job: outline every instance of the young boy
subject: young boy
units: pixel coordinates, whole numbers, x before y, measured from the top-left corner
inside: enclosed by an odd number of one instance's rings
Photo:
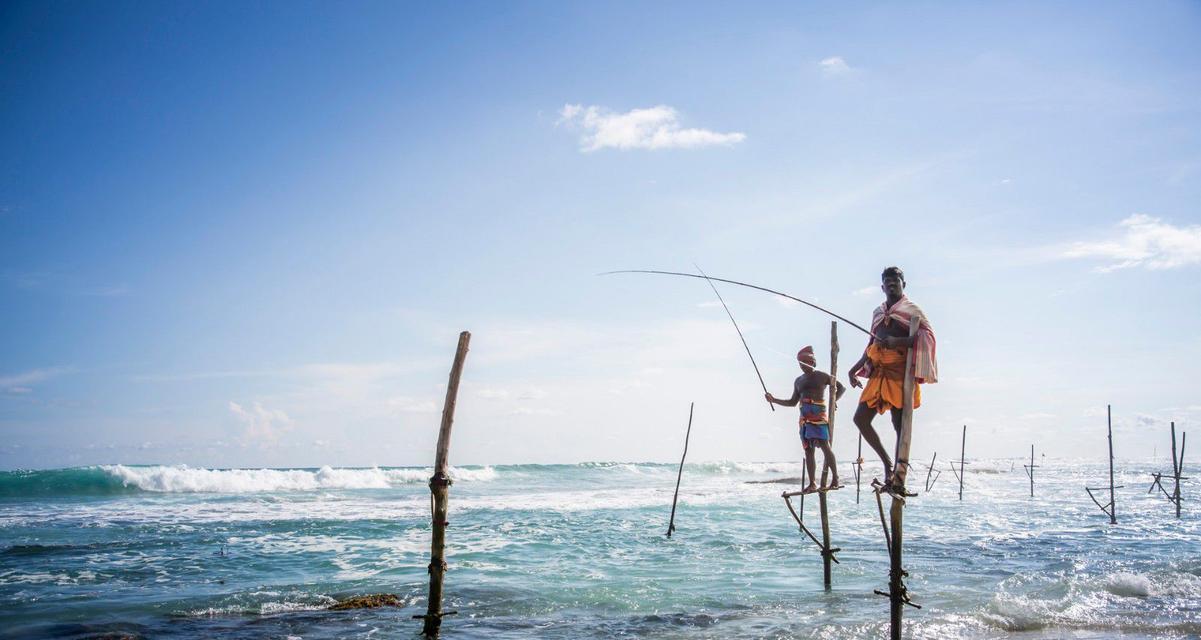
[[[805,452],[805,462],[809,477],[809,484],[803,490],[804,494],[817,491],[814,446],[822,450],[824,459],[823,470],[828,469],[832,472],[832,483],[828,486],[822,484],[821,490],[836,489],[840,487],[835,458],[830,446],[830,435],[826,407],[826,392],[831,382],[829,374],[815,370],[816,362],[812,346],[806,346],[797,353],[797,361],[803,372],[794,382],[794,391],[790,400],[779,400],[769,393],[765,394],[767,401],[782,406],[796,406],[800,402],[800,434]],[[845,388],[841,383],[835,382],[837,389],[834,402],[844,394]]]

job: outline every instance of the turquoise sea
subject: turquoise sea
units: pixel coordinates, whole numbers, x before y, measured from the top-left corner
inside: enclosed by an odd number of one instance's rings
[[[430,535],[429,468],[220,469],[113,465],[70,469],[0,472],[0,636],[19,638],[415,638],[424,610]],[[886,589],[888,564],[875,498],[865,487],[858,504],[849,465],[842,472],[852,486],[829,495],[833,544],[842,548],[830,591],[823,590],[821,555],[793,522],[779,494],[796,486],[770,482],[799,475],[798,463],[708,462],[685,465],[674,537],[664,537],[676,475],[676,464],[602,463],[457,467],[451,494],[446,608],[460,612],[444,621],[443,636],[455,638],[877,638],[887,634],[888,602],[872,589]],[[1182,519],[1162,495],[1148,494],[1152,471],[1167,471],[1168,461],[1118,461],[1117,525],[1111,525],[1082,489],[1107,484],[1107,464],[1042,458],[1032,499],[1021,459],[969,459],[962,501],[947,465],[932,490],[910,500],[906,512],[906,561],[912,598],[924,608],[906,610],[907,638],[1201,638],[1201,526],[1197,480],[1186,481]],[[334,612],[324,608],[347,595],[397,593],[407,606]],[[816,498],[806,500],[806,522],[818,523]],[[918,463],[909,484],[921,488],[926,468]]]

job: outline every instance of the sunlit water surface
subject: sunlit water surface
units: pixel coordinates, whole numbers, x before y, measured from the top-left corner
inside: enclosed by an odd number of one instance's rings
[[[428,469],[219,470],[116,466],[0,474],[0,634],[12,637],[351,638],[414,636],[421,625],[410,616],[424,612],[430,535]],[[458,638],[716,638],[721,637],[822,638],[885,637],[889,602],[872,591],[887,588],[888,562],[875,497],[865,488],[857,505],[854,485],[829,495],[833,545],[841,548],[830,591],[822,588],[822,560],[814,544],[799,533],[779,494],[796,486],[764,482],[799,475],[796,463],[698,463],[685,466],[673,538],[664,537],[676,475],[674,464],[580,464],[456,468],[451,497],[446,608],[460,612],[444,622],[445,635]],[[1116,526],[1092,504],[1082,487],[1107,484],[1107,465],[1055,459],[1039,460],[1033,499],[1021,460],[970,460],[960,502],[957,481],[946,467],[932,490],[908,501],[905,548],[909,590],[922,609],[905,610],[907,638],[1201,638],[1201,542],[1196,481],[1187,481],[1182,519],[1162,495],[1147,493],[1151,471],[1167,470],[1167,461],[1119,462]],[[332,612],[323,608],[345,596],[381,592],[398,593],[406,607]],[[816,498],[807,499],[804,518],[820,533]],[[926,470],[919,464],[909,482],[920,489]]]

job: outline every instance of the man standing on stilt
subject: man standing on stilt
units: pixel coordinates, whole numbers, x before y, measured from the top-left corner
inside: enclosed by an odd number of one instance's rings
[[[848,372],[850,384],[855,387],[863,387],[859,378],[867,378],[868,382],[861,395],[854,420],[864,439],[878,454],[884,466],[886,485],[891,485],[893,480],[892,462],[872,424],[875,415],[890,411],[895,432],[900,435],[904,400],[905,366],[908,349],[914,349],[914,375],[913,408],[920,406],[920,383],[937,383],[936,343],[933,329],[921,309],[906,297],[904,273],[896,266],[883,270],[881,289],[886,296],[885,302],[873,312],[871,330],[875,338],[871,339],[862,357]],[[910,338],[910,322],[920,322],[919,332]]]
[[[794,382],[794,392],[789,400],[779,400],[769,393],[764,394],[767,401],[782,406],[792,407],[800,403],[800,430],[809,482],[802,492],[809,493],[817,491],[814,448],[820,448],[823,453],[823,480],[826,468],[832,472],[831,485],[822,485],[821,490],[833,490],[841,487],[834,455],[830,447],[831,435],[827,418],[826,397],[831,382],[828,374],[816,370],[816,360],[812,346],[806,346],[797,353],[797,360],[803,372]],[[829,402],[835,402],[845,391],[845,387],[836,381],[837,393]]]

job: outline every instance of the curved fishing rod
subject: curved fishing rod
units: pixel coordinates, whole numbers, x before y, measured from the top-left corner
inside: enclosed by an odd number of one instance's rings
[[[727,283],[758,290],[798,302],[838,319],[872,337],[877,338],[871,331],[846,318],[820,306],[802,299],[774,290],[765,287],[732,280],[686,273],[654,270],[618,270],[597,274],[602,276],[616,274],[635,273],[669,275],[702,279]]]
[[[735,319],[715,285],[707,276],[699,266],[694,263],[694,265],[710,286],[716,295],[726,312],[740,338],[748,356],[753,366],[757,376],[766,395],[770,395],[747,343]],[[764,398],[773,412],[775,411],[774,403]]]

